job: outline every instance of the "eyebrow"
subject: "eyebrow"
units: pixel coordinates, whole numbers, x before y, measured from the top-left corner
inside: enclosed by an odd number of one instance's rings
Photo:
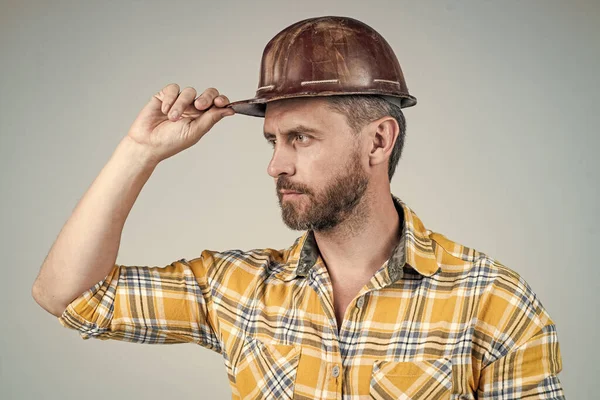
[[[282,135],[290,135],[302,133],[310,133],[317,134],[321,133],[317,129],[309,127],[302,125],[298,125],[286,131],[282,132]],[[276,137],[276,135],[272,133],[268,132],[263,132],[263,134],[266,140],[268,140]]]

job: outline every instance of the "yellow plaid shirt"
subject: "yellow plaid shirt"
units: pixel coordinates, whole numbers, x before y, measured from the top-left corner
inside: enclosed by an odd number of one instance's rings
[[[176,261],[165,267],[115,265],[106,277],[73,301],[58,319],[63,326],[78,330],[83,339],[94,338],[153,344],[195,343],[222,354],[234,399],[563,399],[564,395],[557,374],[563,369],[555,325],[530,287],[518,274],[484,253],[451,241],[443,235],[426,229],[413,210],[397,197],[392,195],[403,228],[399,243],[391,256],[349,304],[338,333],[332,298],[332,285],[312,231],[307,231],[287,249],[230,250],[221,252],[203,250],[197,259]]]

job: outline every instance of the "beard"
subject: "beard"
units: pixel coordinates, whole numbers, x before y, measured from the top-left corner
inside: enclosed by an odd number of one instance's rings
[[[313,193],[306,188],[291,184],[284,175],[277,180],[277,193],[284,223],[292,230],[311,230],[323,232],[330,231],[351,216],[361,212],[357,208],[366,192],[369,180],[360,162],[358,148],[350,157],[341,174],[333,178],[332,182],[320,193]],[[282,201],[283,196],[279,191],[283,189],[299,191],[302,195]]]

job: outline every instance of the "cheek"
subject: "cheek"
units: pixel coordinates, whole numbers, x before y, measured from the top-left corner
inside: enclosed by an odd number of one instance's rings
[[[316,187],[320,187],[326,184],[335,177],[347,172],[349,157],[358,157],[354,152],[351,156],[349,147],[344,147],[344,145],[329,146],[325,146],[321,143],[317,144],[306,148],[298,153],[298,163],[299,173],[306,178],[305,184]]]
[[[316,148],[316,145],[315,148],[305,152],[302,156],[303,165],[310,171],[310,176],[313,178],[318,178],[329,175],[330,173],[334,171],[337,166],[336,156],[334,151],[329,151],[323,148]]]
[[[345,159],[335,155],[321,158],[315,161],[309,166],[309,170],[306,171],[310,184],[320,188],[328,185],[332,182],[336,180],[336,178],[347,174],[347,166],[345,163]]]

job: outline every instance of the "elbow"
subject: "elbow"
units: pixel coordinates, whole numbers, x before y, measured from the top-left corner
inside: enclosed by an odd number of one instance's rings
[[[66,306],[57,302],[53,302],[48,299],[50,296],[36,280],[32,287],[31,294],[36,303],[46,311],[55,316],[60,317],[66,308]]]

